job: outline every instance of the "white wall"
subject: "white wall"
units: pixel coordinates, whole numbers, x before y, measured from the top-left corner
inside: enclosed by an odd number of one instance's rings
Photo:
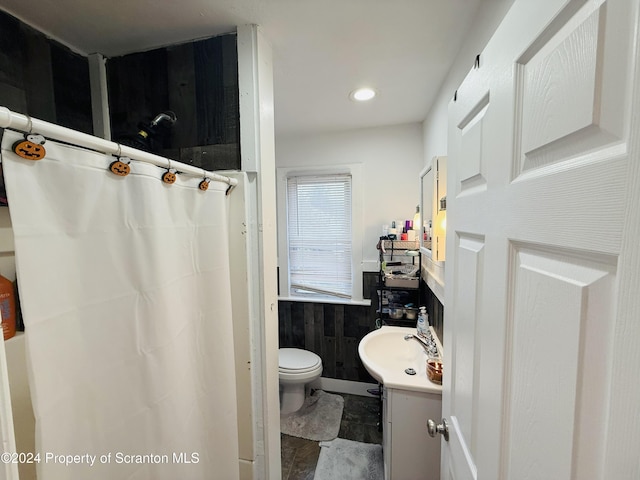
[[[512,4],[514,0],[484,0],[479,6],[472,23],[472,27],[439,91],[427,116],[422,125],[424,153],[423,158],[424,166],[430,164],[435,156],[448,156],[447,144],[448,140],[447,122],[448,116],[448,105],[457,89],[469,71],[473,68],[476,56],[482,51],[500,23]],[[444,275],[445,262],[433,262],[428,258],[423,258],[423,276],[430,285],[435,283],[440,289],[444,289]]]
[[[246,275],[253,288],[249,308],[251,318],[252,356],[254,408],[256,434],[255,439],[256,456],[253,468],[253,476],[249,477],[248,465],[241,462],[241,478],[281,478],[278,358],[278,309],[277,286],[273,280],[277,269],[275,147],[273,93],[273,59],[271,46],[257,25],[243,25],[238,27],[238,64],[240,99],[240,117],[242,169],[248,173],[251,206],[248,215],[249,254]]]
[[[423,164],[422,125],[418,123],[408,124],[331,133],[288,136],[280,136],[276,138],[276,167],[312,167],[361,163],[364,171],[363,246],[364,271],[376,271],[378,254],[375,247],[379,238],[382,234],[382,224],[390,225],[393,220],[412,219],[419,200],[419,187],[418,176]]]
[[[424,166],[428,164],[434,156],[447,155],[447,117],[448,105],[456,90],[467,74],[473,68],[476,55],[482,51],[512,4],[514,0],[484,0],[479,6],[466,39],[457,55],[453,65],[443,83],[426,118],[423,123],[424,145]]]

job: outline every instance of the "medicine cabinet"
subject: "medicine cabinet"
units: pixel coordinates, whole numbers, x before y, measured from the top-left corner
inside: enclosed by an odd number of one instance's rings
[[[420,174],[420,190],[421,194],[420,207],[422,218],[422,230],[420,236],[421,252],[435,262],[443,262],[445,258],[446,232],[446,174],[447,156],[435,156],[432,163],[423,169]]]

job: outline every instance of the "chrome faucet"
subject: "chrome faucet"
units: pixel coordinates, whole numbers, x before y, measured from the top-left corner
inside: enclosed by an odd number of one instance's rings
[[[414,334],[408,334],[404,336],[404,340],[407,341],[414,339],[422,346],[425,352],[429,356],[437,356],[438,352],[437,353],[437,348],[433,340],[428,343],[424,340],[418,336]]]

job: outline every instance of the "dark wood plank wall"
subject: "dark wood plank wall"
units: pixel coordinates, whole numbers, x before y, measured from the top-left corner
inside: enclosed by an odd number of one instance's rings
[[[300,348],[312,351],[320,356],[323,362],[323,377],[371,383],[377,383],[364,368],[360,360],[357,350],[359,342],[366,334],[375,329],[376,307],[322,303],[289,301],[279,301],[279,346]],[[431,324],[441,340],[444,310],[443,306],[427,286],[423,282],[420,304],[426,306]],[[372,277],[364,280],[366,285],[371,285]]]
[[[157,114],[170,109],[168,89],[167,49],[159,49],[146,52],[132,54],[107,60],[107,71],[109,106],[112,135],[113,140],[119,140],[126,136],[136,134],[139,123],[149,123]],[[171,144],[167,143],[162,147],[169,148]]]
[[[376,292],[376,288],[379,280],[379,272],[363,272],[363,299],[371,299],[377,296]]]
[[[377,383],[367,372],[361,362],[357,350],[360,340],[375,327],[370,307],[365,306],[304,302],[279,301],[279,337],[280,347],[294,347],[313,351],[321,357],[323,362],[323,377],[373,383]]]
[[[196,92],[196,87],[193,75],[195,68],[194,43],[188,43],[167,48],[167,63],[172,66],[168,70],[168,104],[179,120],[178,125],[173,129],[172,141],[176,148],[198,145],[197,118],[194,113],[197,109]]]
[[[56,112],[56,123],[77,130],[92,134],[93,130],[91,102],[91,96],[88,60],[84,57],[74,54],[65,48],[52,43],[51,48],[51,64]]]
[[[421,300],[420,304],[426,307],[426,310],[429,316],[429,323],[434,329],[440,341],[443,342],[443,329],[444,307],[442,304],[425,283],[423,281],[421,292]]]
[[[148,123],[159,113],[170,110],[176,114],[178,120],[169,134],[163,138],[159,154],[209,170],[240,169],[239,122],[239,99],[237,61],[236,34],[230,34],[193,42],[112,58],[107,61],[107,71],[112,133],[114,140],[123,139],[136,133],[140,123]]]
[[[0,12],[0,104],[14,111],[91,134],[93,133],[88,60],[83,56],[75,53],[4,12]]]

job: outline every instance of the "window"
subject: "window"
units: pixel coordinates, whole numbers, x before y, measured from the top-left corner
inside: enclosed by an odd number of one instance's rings
[[[320,175],[295,175],[286,177],[286,207],[289,280],[289,294],[294,295],[335,297],[349,299],[353,296],[352,246],[352,174],[322,174]]]
[[[277,213],[279,298],[292,301],[323,302],[366,305],[370,303],[362,297],[363,285],[362,279],[363,261],[363,164],[354,163],[337,165],[281,167],[277,169]]]

